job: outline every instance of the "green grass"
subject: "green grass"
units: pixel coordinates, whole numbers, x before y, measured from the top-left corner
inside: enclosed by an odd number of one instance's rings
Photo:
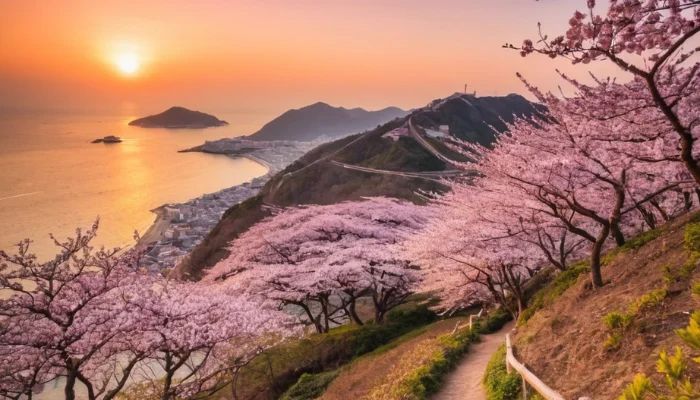
[[[483,317],[478,319],[474,321],[474,325],[473,329],[480,334],[487,334],[499,331],[507,322],[512,320],[511,315],[501,308],[495,310],[484,319]]]
[[[279,400],[301,400],[314,399],[320,397],[333,380],[340,374],[340,368],[338,370],[316,374],[310,374],[306,373],[302,375],[295,385],[292,386]]]
[[[700,252],[700,223],[693,223],[686,226],[684,233],[684,246],[687,251],[691,253],[695,253]]]
[[[663,226],[658,228],[644,232],[635,237],[628,240],[624,245],[608,251],[602,259],[603,264],[607,264],[617,257],[617,256],[630,250],[636,250],[640,248],[661,236],[664,232]]]
[[[538,311],[551,304],[568,289],[576,283],[580,275],[589,272],[588,260],[583,260],[571,265],[568,270],[562,272],[558,275],[547,285],[542,289],[536,293],[530,301],[528,307],[521,315],[518,322],[519,325],[523,325]]]
[[[327,376],[312,378],[318,375],[335,370],[361,356],[373,352],[384,352],[404,341],[423,333],[427,325],[437,320],[437,315],[424,305],[415,306],[411,309],[393,310],[387,314],[387,322],[383,325],[366,324],[362,326],[346,325],[334,328],[327,334],[313,334],[303,339],[291,342],[265,352],[242,370],[237,389],[240,398],[247,398],[255,394],[264,399],[278,398],[297,382],[303,374],[309,374],[299,388],[321,387],[316,380],[331,379]]]
[[[518,400],[521,390],[522,379],[517,372],[507,373],[505,358],[506,356],[506,348],[504,343],[492,356],[487,366],[483,380],[484,386],[488,400]]]
[[[434,352],[427,364],[419,367],[412,371],[409,375],[394,391],[397,398],[406,399],[425,400],[438,391],[442,383],[445,376],[456,367],[463,354],[467,352],[470,344],[478,340],[478,335],[475,331],[468,329],[464,329],[456,333],[443,335],[438,338],[440,345],[440,349]]]

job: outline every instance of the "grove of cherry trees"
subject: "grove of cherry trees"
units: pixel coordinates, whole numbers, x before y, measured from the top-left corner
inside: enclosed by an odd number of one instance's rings
[[[626,82],[594,77],[586,84],[561,73],[557,77],[575,93],[569,96],[542,93],[521,77],[525,86],[548,110],[535,118],[515,120],[490,148],[447,138],[448,146],[475,161],[459,165],[474,172],[474,179],[446,181],[447,193],[425,193],[426,206],[388,198],[370,198],[330,205],[308,205],[279,210],[232,241],[228,258],[215,265],[199,283],[184,283],[146,274],[137,267],[142,250],[96,249],[91,245],[99,224],[65,241],[54,241],[60,253],[52,260],[40,261],[30,251],[31,241],[21,241],[15,254],[0,252],[0,395],[10,399],[31,398],[48,383],[60,378],[66,399],[76,399],[78,391],[90,399],[114,399],[120,391],[137,388],[144,398],[203,398],[235,383],[241,369],[269,348],[303,334],[305,324],[320,335],[343,323],[365,324],[356,309],[358,298],[371,299],[375,324],[383,324],[387,313],[415,292],[430,292],[442,300],[437,308],[448,311],[478,303],[496,303],[516,317],[528,306],[522,285],[547,265],[565,271],[573,261],[588,260],[592,290],[605,284],[600,259],[606,250],[624,245],[630,238],[691,210],[700,201],[700,149],[695,145],[700,135],[700,85],[697,34],[700,29],[700,0],[613,0],[600,15],[593,0],[586,1],[586,12],[575,12],[566,33],[551,39],[541,31],[538,41],[525,40],[521,46],[507,45],[527,56],[567,57],[577,64],[610,61],[630,76]]]

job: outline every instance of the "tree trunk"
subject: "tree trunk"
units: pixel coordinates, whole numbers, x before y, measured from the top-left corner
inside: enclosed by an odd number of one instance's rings
[[[624,245],[626,241],[625,240],[624,236],[619,228],[619,227],[618,223],[613,224],[615,225],[611,224],[610,231],[618,247],[620,247]]]
[[[64,389],[65,400],[75,400],[75,385],[77,378],[76,371],[72,370],[67,370],[66,383]]]
[[[351,296],[351,299],[348,308],[349,315],[352,321],[356,324],[360,326],[364,325],[362,321],[359,317],[356,312],[356,300],[354,296]]]
[[[379,325],[383,325],[385,317],[385,311],[382,309],[375,309],[375,324]]]
[[[608,236],[610,230],[609,226],[606,225],[602,228],[600,233],[592,247],[591,252],[590,268],[591,270],[591,280],[594,287],[603,287],[603,282],[601,272],[601,254],[604,243]]]

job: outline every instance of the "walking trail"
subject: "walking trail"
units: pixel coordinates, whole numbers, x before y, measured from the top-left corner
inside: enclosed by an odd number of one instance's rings
[[[499,331],[493,334],[481,336],[481,342],[471,345],[467,354],[463,357],[458,366],[446,379],[441,390],[436,395],[431,398],[434,400],[485,400],[486,397],[482,383],[483,376],[487,365],[492,355],[505,340],[505,336],[513,327],[514,323],[510,322]]]

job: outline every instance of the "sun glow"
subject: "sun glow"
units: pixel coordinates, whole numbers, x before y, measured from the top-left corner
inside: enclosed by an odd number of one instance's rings
[[[117,57],[116,62],[117,66],[121,72],[127,75],[133,75],[139,70],[140,66],[140,60],[133,54],[122,54]]]

